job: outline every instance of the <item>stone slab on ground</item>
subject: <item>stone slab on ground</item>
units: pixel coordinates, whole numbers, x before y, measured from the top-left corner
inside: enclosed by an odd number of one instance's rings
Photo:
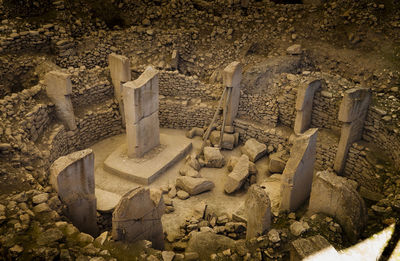
[[[107,191],[103,190],[99,188],[95,188],[95,193],[97,200],[97,210],[101,212],[107,213],[111,213],[120,200],[121,196],[117,194]]]
[[[213,182],[203,178],[195,178],[187,176],[181,176],[183,177],[178,177],[176,181],[176,187],[180,188],[185,191],[191,195],[196,195],[210,190],[214,188],[215,186]]]
[[[171,166],[185,156],[186,156],[192,147],[191,141],[185,137],[174,136],[166,134],[160,134],[161,146],[157,147],[146,154],[141,158],[128,158],[126,144],[124,144],[118,148],[108,156],[104,163],[104,168],[109,172],[138,183],[146,185],[151,184],[154,180]]]
[[[242,148],[242,153],[247,155],[248,156],[250,161],[253,162],[255,162],[262,157],[266,153],[267,147],[266,145],[257,141],[256,139],[252,138],[248,140],[247,140],[245,144]]]
[[[291,243],[292,247],[291,251],[290,252],[290,260],[297,261],[299,261],[322,250],[329,252],[333,252],[331,253],[337,255],[337,251],[333,247],[325,238],[320,235],[315,235],[317,236],[313,236],[306,238],[300,238],[296,240]]]

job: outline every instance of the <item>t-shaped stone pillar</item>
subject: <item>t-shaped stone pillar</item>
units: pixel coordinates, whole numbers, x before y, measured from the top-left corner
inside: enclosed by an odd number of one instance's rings
[[[45,75],[46,92],[51,101],[55,104],[57,117],[62,121],[65,127],[69,130],[74,130],[76,127],[76,125],[73,108],[70,96],[72,92],[72,84],[70,79],[70,75],[62,72],[56,71],[51,71]]]
[[[294,131],[296,134],[300,134],[307,130],[310,126],[311,121],[312,111],[314,95],[315,91],[321,87],[321,80],[314,80],[308,84],[304,84],[299,87],[297,95],[296,104],[296,117],[294,127]]]
[[[114,85],[114,95],[119,104],[120,111],[123,123],[125,125],[125,119],[123,102],[122,91],[122,84],[131,80],[130,62],[128,58],[124,56],[113,53],[108,56],[109,62],[109,66],[113,87]]]
[[[137,80],[128,82],[123,85],[123,94],[125,117],[126,121],[127,143],[128,157],[142,157],[144,154],[160,144],[159,123],[158,113],[159,105],[159,80],[158,71],[149,65]]]
[[[238,110],[240,95],[240,85],[242,78],[242,66],[240,62],[235,61],[229,64],[223,71],[223,82],[226,87],[232,87],[231,95],[228,102],[227,106],[226,125],[229,126],[233,126],[233,122],[237,114]]]
[[[339,111],[339,120],[343,122],[341,131],[341,135],[335,160],[334,165],[334,169],[338,174],[342,174],[344,169],[347,157],[348,151],[352,143],[360,139],[361,139],[365,119],[367,115],[369,105],[371,101],[371,93],[369,88],[353,88],[345,92]]]

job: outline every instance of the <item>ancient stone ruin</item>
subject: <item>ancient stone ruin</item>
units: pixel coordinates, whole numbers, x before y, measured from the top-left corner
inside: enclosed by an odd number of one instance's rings
[[[400,210],[400,87],[399,53],[400,3],[394,0],[376,1],[257,0],[91,1],[76,0],[31,1],[3,0],[0,6],[0,260],[56,260],[105,261],[126,260],[167,261],[214,260],[397,260],[400,256],[399,230]]]

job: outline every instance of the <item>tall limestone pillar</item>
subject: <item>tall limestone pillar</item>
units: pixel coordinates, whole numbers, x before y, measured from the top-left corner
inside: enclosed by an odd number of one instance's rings
[[[51,71],[45,75],[46,92],[51,101],[55,104],[57,117],[62,121],[67,130],[72,130],[76,129],[76,125],[73,108],[70,96],[72,93],[72,85],[69,74],[58,71]]]
[[[367,115],[369,105],[371,101],[371,93],[369,88],[353,88],[345,92],[339,111],[339,120],[343,122],[342,126],[340,139],[334,163],[334,169],[338,174],[342,174],[345,167],[348,152],[350,147],[353,143],[361,138],[365,120]]]
[[[126,122],[127,142],[128,157],[142,157],[144,154],[160,144],[159,123],[158,111],[159,109],[159,80],[158,71],[149,65],[137,80],[128,82],[123,85],[123,98],[125,117]]]
[[[294,127],[294,131],[296,134],[300,134],[309,129],[311,122],[312,111],[314,96],[315,91],[321,87],[321,80],[314,80],[307,84],[303,84],[303,85],[299,87],[297,95],[296,104],[296,115]]]
[[[242,66],[240,62],[235,61],[229,64],[223,71],[223,82],[224,86],[232,88],[231,93],[227,106],[226,125],[229,126],[233,126],[233,122],[237,114],[239,105],[240,95],[240,85],[242,78]]]
[[[122,91],[122,84],[131,80],[130,62],[127,57],[113,53],[108,56],[109,63],[109,67],[113,86],[114,86],[114,95],[119,104],[120,111],[123,123],[125,126],[125,119],[123,102]]]

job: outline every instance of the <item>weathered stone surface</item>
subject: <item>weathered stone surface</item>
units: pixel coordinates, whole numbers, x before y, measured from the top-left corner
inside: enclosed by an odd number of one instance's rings
[[[82,231],[93,235],[97,234],[98,228],[97,226],[96,209],[95,184],[94,179],[94,155],[91,149],[85,149],[87,150],[78,151],[59,158],[50,166],[50,182],[55,190],[57,191],[60,198],[68,207],[67,214],[74,225]]]
[[[288,54],[293,55],[298,55],[302,54],[302,49],[300,44],[295,44],[290,46],[289,46],[286,51]]]
[[[200,173],[187,164],[186,164],[179,170],[179,174],[183,176],[186,176],[195,178],[199,178],[201,177]]]
[[[245,202],[245,207],[247,214],[247,230],[246,239],[250,239],[257,236],[262,235],[268,231],[270,227],[271,223],[271,203],[267,193],[258,185],[252,185],[249,190],[247,198]]]
[[[272,173],[282,173],[284,169],[286,164],[286,160],[283,159],[283,155],[287,152],[283,151],[279,151],[281,152],[274,153],[269,155],[269,160],[270,158],[269,165],[269,172]]]
[[[266,152],[267,146],[264,144],[259,142],[253,138],[247,140],[245,144],[242,148],[242,153],[247,155],[248,156],[250,161],[253,162],[254,162],[261,158]]]
[[[186,132],[186,137],[191,138],[197,137],[195,136],[202,137],[204,134],[204,129],[197,127],[193,127],[192,129]]]
[[[176,181],[176,187],[180,188],[185,191],[191,195],[196,195],[210,190],[214,188],[214,186],[215,186],[213,182],[203,178],[194,178],[186,176],[181,176],[183,177],[178,177]]]
[[[361,138],[364,126],[364,122],[366,118],[368,110],[369,105],[371,101],[371,93],[370,89],[364,88],[353,88],[345,92],[339,111],[339,115],[338,117],[341,122],[343,122],[342,126],[340,139],[334,163],[334,170],[340,175],[344,170],[348,152],[351,144]]]
[[[300,238],[296,240],[295,240],[291,243],[292,247],[290,253],[290,260],[296,261],[300,261],[322,250],[324,251],[331,252],[336,256],[337,252],[334,248],[325,238],[320,235],[315,235],[317,236],[313,236],[305,238]]]
[[[354,184],[345,178],[328,171],[323,171],[317,173],[312,186],[309,208],[310,213],[323,213],[336,218],[346,233],[350,240],[354,242],[357,240],[359,235],[363,230],[366,224],[367,213],[366,212],[366,208],[363,200],[356,190]]]
[[[317,129],[313,128],[308,130],[303,134],[295,139],[293,146],[291,149],[290,156],[282,175],[281,194],[282,199],[281,204],[281,210],[286,211],[294,211],[303,204],[305,200],[309,197],[313,180],[314,164],[316,155]]]
[[[45,75],[46,92],[48,96],[55,105],[56,109],[56,115],[63,123],[68,130],[72,130],[76,129],[76,125],[73,107],[70,96],[72,93],[72,85],[70,75],[62,72],[56,71],[51,71]]]
[[[232,150],[235,146],[237,142],[236,141],[236,136],[237,135],[233,134],[224,133],[223,137],[223,141],[221,145],[222,148],[225,149]],[[219,145],[220,137],[221,134],[220,131],[212,131],[210,135],[210,140],[212,145]]]
[[[211,147],[205,147],[204,150],[204,156],[206,167],[217,168],[221,168],[224,166],[225,162],[223,155],[221,153],[219,148]]]
[[[123,101],[122,94],[123,90],[122,84],[131,80],[130,60],[127,57],[113,53],[109,55],[108,59],[110,72],[112,83],[114,87],[114,95],[119,104],[121,114],[124,124],[125,122],[125,117]]]
[[[163,233],[163,229],[161,221],[161,217],[164,212],[164,203],[161,191],[141,187],[137,187],[124,195],[113,212],[112,221],[112,236],[114,240],[119,240],[129,242],[133,242],[141,240],[148,240],[152,242],[154,248],[161,249],[164,247]]]
[[[159,103],[158,71],[149,65],[137,80],[128,82],[123,85],[123,89],[124,109],[126,124],[128,157],[142,157],[144,154],[160,144],[159,121],[158,113]]]
[[[247,155],[242,155],[239,159],[232,171],[228,176],[226,180],[226,182],[224,186],[224,189],[226,193],[232,193],[237,190],[241,187],[248,176],[249,174],[249,159]]]
[[[240,157],[235,156],[231,156],[228,162],[227,167],[228,171],[232,172],[231,171],[233,170],[240,158]],[[249,173],[250,175],[255,174],[257,174],[257,169],[256,165],[252,162],[249,161]]]
[[[233,249],[235,245],[235,241],[234,240],[222,235],[218,235],[212,232],[206,231],[208,232],[193,232],[190,239],[188,243],[187,252],[197,252],[200,256],[200,260],[209,260],[211,254],[221,252],[227,249]]]
[[[233,121],[237,114],[239,105],[240,93],[240,85],[242,78],[242,66],[240,62],[234,62],[230,63],[222,72],[223,78],[223,82],[226,87],[232,87],[231,95],[229,100],[229,104],[227,106],[226,125],[230,126],[233,125]]]
[[[296,134],[300,134],[307,130],[311,123],[311,119],[313,103],[314,95],[315,91],[321,87],[321,80],[316,80],[309,83],[301,85],[297,92],[296,107],[296,115],[294,127],[294,131]]]

